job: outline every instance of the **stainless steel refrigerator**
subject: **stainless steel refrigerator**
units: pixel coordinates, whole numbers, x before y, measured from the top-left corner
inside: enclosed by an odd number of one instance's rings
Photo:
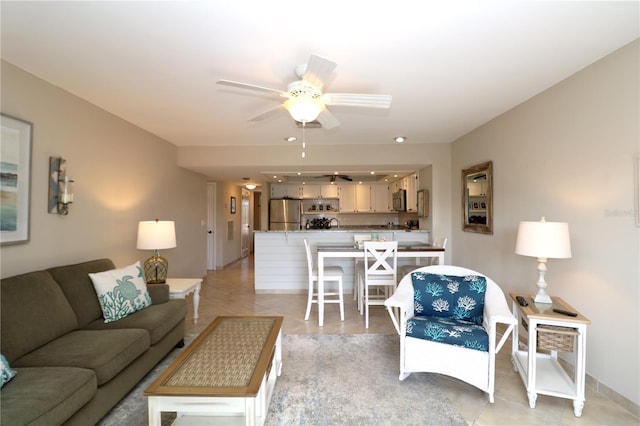
[[[269,230],[301,230],[301,199],[270,199],[269,215],[270,219]]]

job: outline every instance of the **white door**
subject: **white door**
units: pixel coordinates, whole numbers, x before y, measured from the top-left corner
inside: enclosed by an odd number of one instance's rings
[[[249,255],[250,251],[251,238],[250,217],[250,191],[242,188],[241,215],[241,257],[245,257]]]
[[[208,183],[207,186],[207,255],[207,270],[216,270],[216,258],[215,251],[216,243],[215,239],[216,199],[216,183]]]

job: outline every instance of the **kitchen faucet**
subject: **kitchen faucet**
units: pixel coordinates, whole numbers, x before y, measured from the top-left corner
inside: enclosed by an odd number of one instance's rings
[[[329,222],[330,228],[332,223],[334,220],[338,229],[340,228],[340,227],[338,219],[334,217],[335,218],[331,218]]]

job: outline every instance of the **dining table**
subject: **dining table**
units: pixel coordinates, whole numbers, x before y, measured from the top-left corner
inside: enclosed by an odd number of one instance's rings
[[[324,264],[326,259],[333,258],[356,258],[360,257],[364,258],[364,249],[353,243],[349,244],[341,243],[322,243],[317,245],[318,292],[318,300],[319,326],[323,326],[324,318]],[[444,264],[444,257],[445,249],[437,246],[422,242],[403,241],[398,243],[397,258],[414,258],[418,266],[421,258],[437,258],[440,265]]]

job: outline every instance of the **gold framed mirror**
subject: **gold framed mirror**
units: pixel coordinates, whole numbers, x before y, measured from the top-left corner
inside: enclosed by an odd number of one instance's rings
[[[493,207],[492,202],[493,198],[492,183],[492,161],[488,161],[462,170],[462,210],[463,230],[467,232],[473,232],[487,234],[493,234]]]

